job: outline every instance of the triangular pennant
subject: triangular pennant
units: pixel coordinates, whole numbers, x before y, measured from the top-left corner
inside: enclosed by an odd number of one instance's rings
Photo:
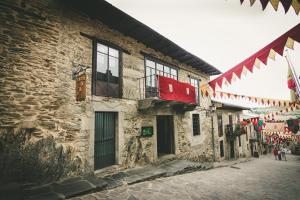
[[[247,71],[248,71],[246,67],[244,65],[242,72],[245,77],[247,75]]]
[[[238,67],[240,68],[237,68],[235,72],[236,76],[240,79],[241,78],[241,74],[243,70],[243,67]]]
[[[270,0],[260,0],[262,7],[262,8],[264,11],[266,7],[269,1]]]
[[[276,11],[278,10],[279,0],[270,0],[270,2],[273,7]]]
[[[292,6],[294,9],[296,14],[298,15],[300,10],[300,2],[297,1],[299,0],[292,0]]]
[[[269,54],[269,50],[265,50],[258,58],[260,61],[266,65],[267,65],[268,56]]]
[[[256,58],[255,61],[254,66],[255,64],[256,68],[260,69],[260,63],[261,63],[259,59]]]
[[[250,6],[254,6],[252,5],[254,4],[256,0],[250,0]]]
[[[269,58],[270,58],[275,61],[276,52],[272,49],[271,49],[269,53]]]
[[[291,5],[292,1],[293,0],[280,0],[280,1],[284,8],[285,12],[286,13],[287,13]]]
[[[291,38],[289,36],[285,45],[287,48],[294,50],[294,40]]]
[[[233,75],[233,73],[226,73],[224,76],[226,80],[227,80],[229,84],[231,84]]]
[[[273,47],[274,52],[275,51],[282,56],[283,54],[284,48],[287,41],[287,38],[284,38],[281,40],[280,41],[277,45]]]
[[[222,87],[223,81],[223,77],[221,77],[217,82],[218,85],[221,89]]]

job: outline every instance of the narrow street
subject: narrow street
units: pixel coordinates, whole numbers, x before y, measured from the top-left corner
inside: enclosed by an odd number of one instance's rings
[[[277,161],[270,155],[244,163],[242,163],[229,167],[218,168],[206,171],[202,171],[160,179],[114,189],[91,194],[75,198],[73,199],[80,200],[117,199],[128,199],[132,200],[137,199],[157,200],[162,199],[186,199],[248,199],[289,199],[287,200],[299,199],[300,195],[299,184],[300,186],[300,157],[289,155],[287,157],[288,161]]]

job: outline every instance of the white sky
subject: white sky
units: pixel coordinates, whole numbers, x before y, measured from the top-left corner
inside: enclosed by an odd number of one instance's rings
[[[208,62],[223,72],[231,68],[256,52],[300,22],[300,16],[296,15],[292,6],[286,15],[285,13],[281,3],[277,12],[271,7],[270,2],[265,11],[262,11],[260,2],[258,0],[251,8],[248,0],[241,5],[239,0],[136,0],[106,0],[120,9],[153,29],[163,35],[188,51]],[[240,80],[234,82],[230,87],[223,87],[223,91],[240,94],[260,97],[282,99],[290,99],[289,92],[287,85],[287,65],[284,57],[277,55],[276,61],[269,60],[267,66],[262,66],[260,70],[255,69],[253,74],[249,73]],[[299,75],[300,73],[300,45],[297,44],[294,51],[289,51],[292,60]]]

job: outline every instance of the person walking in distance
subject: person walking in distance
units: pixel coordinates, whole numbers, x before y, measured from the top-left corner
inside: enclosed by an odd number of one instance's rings
[[[277,148],[275,147],[274,146],[273,153],[273,154],[275,158],[275,160],[277,160],[278,152]]]
[[[286,157],[286,153],[284,149],[282,149],[281,152],[281,156],[282,160],[283,160],[287,161]]]

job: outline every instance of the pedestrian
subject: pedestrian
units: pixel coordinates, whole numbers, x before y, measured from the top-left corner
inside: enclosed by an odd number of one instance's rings
[[[277,160],[278,152],[276,147],[274,147],[273,152],[275,159],[276,160]]]
[[[282,161],[280,160],[282,160],[281,155],[281,151],[279,147],[278,151],[277,155],[278,153],[278,160]]]
[[[281,150],[281,156],[282,160],[283,160],[287,161],[286,157],[286,153],[285,150]]]

